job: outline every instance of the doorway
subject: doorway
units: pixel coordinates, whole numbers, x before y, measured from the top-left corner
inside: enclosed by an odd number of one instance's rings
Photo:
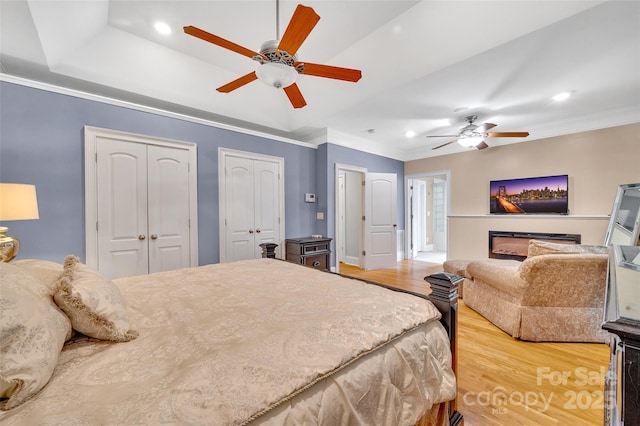
[[[362,222],[364,198],[362,191],[362,185],[364,181],[367,169],[354,166],[336,164],[336,232],[335,237],[336,263],[335,272],[339,272],[341,263],[364,268],[362,256],[363,246],[363,231]]]
[[[397,227],[396,220],[397,190],[397,175],[392,173],[370,173],[366,169],[353,166],[336,164],[335,175],[335,239],[334,243],[336,254],[335,272],[339,272],[341,263],[356,266],[362,269],[372,269],[395,268],[397,263]]]
[[[449,189],[450,175],[448,171],[407,176],[406,181],[407,204],[406,208],[407,216],[406,221],[408,225],[405,247],[408,259],[417,260],[434,263],[443,263],[447,258],[447,220],[449,205]]]

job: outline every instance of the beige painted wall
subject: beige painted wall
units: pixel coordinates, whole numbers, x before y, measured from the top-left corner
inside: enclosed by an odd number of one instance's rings
[[[448,258],[486,258],[488,254],[488,230],[509,231],[571,233],[581,234],[583,244],[603,244],[614,197],[619,184],[640,182],[640,123],[485,149],[405,162],[405,175],[449,170],[451,174],[451,196],[448,223]],[[543,176],[569,174],[569,216],[533,215],[510,217],[489,215],[489,180]]]

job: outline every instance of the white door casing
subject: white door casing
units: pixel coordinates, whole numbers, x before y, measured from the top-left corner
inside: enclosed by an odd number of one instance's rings
[[[335,219],[334,242],[334,247],[344,247],[345,253],[349,238],[345,221],[348,214],[346,211],[346,194],[341,198],[340,181],[340,174],[344,176],[343,180],[345,183],[345,193],[346,191],[346,173],[351,172],[360,174],[363,182],[367,169],[361,167],[336,163],[334,172],[335,184],[334,193],[335,207],[334,211]],[[364,268],[363,252],[364,248],[363,237],[363,227],[362,223],[357,233],[359,258],[353,260],[352,264],[357,264],[360,268]],[[340,264],[336,257],[335,267],[332,267],[332,270],[337,273],[340,271]],[[361,212],[364,213],[364,197],[361,197]],[[346,213],[341,217],[341,211]]]
[[[397,174],[383,173],[367,173],[365,179],[365,219],[364,224],[365,269],[395,268],[397,264],[397,222],[396,218],[397,190]]]
[[[195,144],[180,142],[100,128],[85,126],[85,215],[86,261],[89,266],[111,278],[128,275],[133,275],[198,265],[197,186],[197,150]]]
[[[339,202],[337,203],[336,208],[338,220],[336,224],[338,229],[335,248],[337,252],[337,262],[346,262],[346,228],[345,224],[346,218],[346,195],[345,184],[346,176],[344,172],[340,172],[338,176],[338,181],[337,189]],[[338,247],[338,242],[340,243]]]
[[[411,217],[410,191],[411,183],[416,179],[421,179],[429,177],[440,180],[444,185],[444,201],[441,213],[443,222],[444,230],[441,234],[442,238],[442,247],[436,247],[434,243],[434,249],[441,251],[447,251],[448,241],[448,216],[450,209],[450,195],[451,172],[447,170],[433,172],[409,175],[405,175],[405,192],[406,196],[405,213],[405,227],[407,232],[412,232],[416,222]],[[411,259],[411,250],[410,245],[411,241],[408,237],[405,242],[405,258]],[[435,222],[435,211],[432,216]],[[434,239],[437,238],[434,234]]]
[[[276,256],[281,258],[284,232],[284,158],[219,148],[220,215],[220,262],[227,262],[261,257],[262,251],[260,244],[270,242],[277,244]]]

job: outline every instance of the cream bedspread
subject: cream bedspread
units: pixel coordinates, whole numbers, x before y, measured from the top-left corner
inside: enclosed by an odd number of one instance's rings
[[[431,303],[417,297],[276,260],[262,259],[199,267],[115,280],[128,304],[132,326],[141,333],[135,341],[114,343],[85,338],[72,340],[64,348],[51,381],[35,398],[11,411],[0,414],[1,425],[17,424],[70,425],[177,424],[238,425],[253,422],[260,424],[347,424],[411,425],[430,405],[455,398],[455,384],[447,335],[437,319],[441,315]]]

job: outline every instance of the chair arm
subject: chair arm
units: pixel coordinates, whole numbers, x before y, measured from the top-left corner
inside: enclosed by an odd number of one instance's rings
[[[528,284],[522,303],[527,306],[580,307],[602,307],[604,302],[608,258],[607,254],[551,254],[531,257],[527,258],[520,267],[519,273],[521,278]]]
[[[516,300],[520,300],[527,283],[522,280],[519,273],[519,269],[521,262],[513,260],[502,260],[497,262],[493,259],[488,260],[474,261],[469,263],[467,267],[467,275],[471,277],[474,281],[483,283],[492,287],[499,291],[507,293],[514,297]]]

